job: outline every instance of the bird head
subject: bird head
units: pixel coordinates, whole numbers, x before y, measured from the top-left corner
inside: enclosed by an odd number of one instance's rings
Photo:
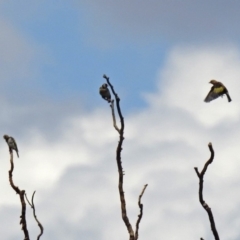
[[[3,137],[6,141],[10,138],[9,137],[8,135],[4,135]]]
[[[212,81],[208,82],[214,85],[217,81],[215,80],[210,80]]]
[[[104,89],[108,88],[108,86],[106,83],[102,85],[102,88],[106,88]]]

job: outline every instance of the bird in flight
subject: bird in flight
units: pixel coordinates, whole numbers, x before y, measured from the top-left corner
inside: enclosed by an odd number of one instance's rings
[[[215,80],[212,80],[208,83],[211,83],[213,85],[210,90],[208,94],[204,100],[205,102],[209,102],[219,97],[219,96],[223,96],[225,94],[227,96],[228,102],[231,102],[232,100],[229,94],[227,89],[222,83]]]

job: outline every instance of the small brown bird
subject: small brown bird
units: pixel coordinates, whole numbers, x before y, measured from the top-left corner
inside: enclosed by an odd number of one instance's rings
[[[111,96],[110,92],[108,88],[108,85],[107,84],[103,84],[99,89],[99,92],[103,99],[104,99],[110,103],[111,101]]]
[[[205,102],[209,102],[219,97],[219,96],[223,96],[225,93],[228,99],[228,102],[231,102],[232,101],[229,94],[227,89],[222,83],[215,80],[210,80],[212,81],[208,82],[214,85],[211,88],[211,89],[208,94],[204,100]]]
[[[9,150],[11,154],[12,150],[15,150],[18,157],[19,159],[18,149],[15,139],[13,137],[6,135],[3,136],[3,137],[6,141],[9,147]]]

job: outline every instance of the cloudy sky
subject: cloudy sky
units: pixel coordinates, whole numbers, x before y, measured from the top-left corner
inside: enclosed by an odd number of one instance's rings
[[[8,134],[15,137],[20,151],[20,159],[15,159],[14,181],[21,189],[25,189],[29,196],[36,190],[35,202],[38,217],[45,229],[43,239],[72,240],[113,239],[117,240],[128,239],[127,231],[121,217],[118,189],[118,176],[115,157],[118,135],[112,125],[111,112],[107,102],[101,99],[98,93],[99,86],[104,83],[103,74],[107,74],[119,95],[126,126],[122,157],[125,174],[124,187],[130,221],[134,227],[139,210],[137,204],[138,197],[144,185],[149,184],[143,197],[144,215],[140,225],[139,239],[206,239],[213,239],[207,215],[200,205],[198,199],[198,179],[193,167],[201,169],[210,155],[207,144],[212,142],[216,155],[205,176],[204,199],[211,206],[220,238],[232,240],[239,239],[240,217],[239,169],[240,165],[239,147],[240,141],[240,98],[238,93],[240,88],[240,2],[232,1],[149,0],[115,1],[110,0],[10,1],[0,0],[0,87],[1,113],[0,124],[1,134]],[[9,157],[7,146],[3,139],[0,143],[1,162],[0,203],[0,235],[4,239],[13,240],[24,238],[19,224],[20,208],[19,198],[10,187],[8,179]],[[228,88],[233,101],[229,104],[225,96],[207,104],[203,100],[211,87],[208,83],[212,78],[222,81]],[[39,231],[28,207],[27,220],[31,239],[35,239]]]

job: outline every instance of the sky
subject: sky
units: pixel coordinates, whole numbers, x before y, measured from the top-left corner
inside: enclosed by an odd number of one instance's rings
[[[139,213],[137,202],[143,186],[149,184],[143,196],[144,212],[140,226],[139,239],[213,239],[208,216],[198,201],[198,178],[193,167],[201,170],[210,156],[207,143],[211,142],[215,151],[215,157],[204,178],[204,198],[212,210],[220,239],[239,240],[240,214],[239,207],[240,197],[239,186],[240,178],[238,170],[240,166],[239,146],[240,138],[240,98],[238,93],[240,86],[240,41],[239,16],[240,2],[232,1],[148,0],[116,1],[108,0],[10,1],[0,0],[0,95],[1,107],[0,132],[14,137],[18,144],[20,159],[14,158],[15,167],[13,177],[15,184],[26,191],[29,197],[36,189],[35,204],[38,218],[44,227],[43,239],[71,240],[110,239],[120,240],[129,238],[121,216],[118,188],[118,175],[115,155],[119,135],[113,127],[110,106],[99,96],[99,87],[104,83],[103,74],[107,75],[121,99],[120,103],[125,121],[125,139],[123,144],[122,159],[124,171],[124,188],[130,222],[134,227]],[[11,188],[8,181],[9,153],[6,143],[3,138],[0,144],[1,163],[0,200],[0,235],[5,239],[12,240],[24,238],[19,224],[20,208],[19,198]],[[212,78],[221,81],[227,86],[232,102],[228,102],[225,96],[207,104],[203,101],[212,86],[208,83]],[[31,240],[36,238],[39,231],[29,206],[27,212],[27,222]]]

